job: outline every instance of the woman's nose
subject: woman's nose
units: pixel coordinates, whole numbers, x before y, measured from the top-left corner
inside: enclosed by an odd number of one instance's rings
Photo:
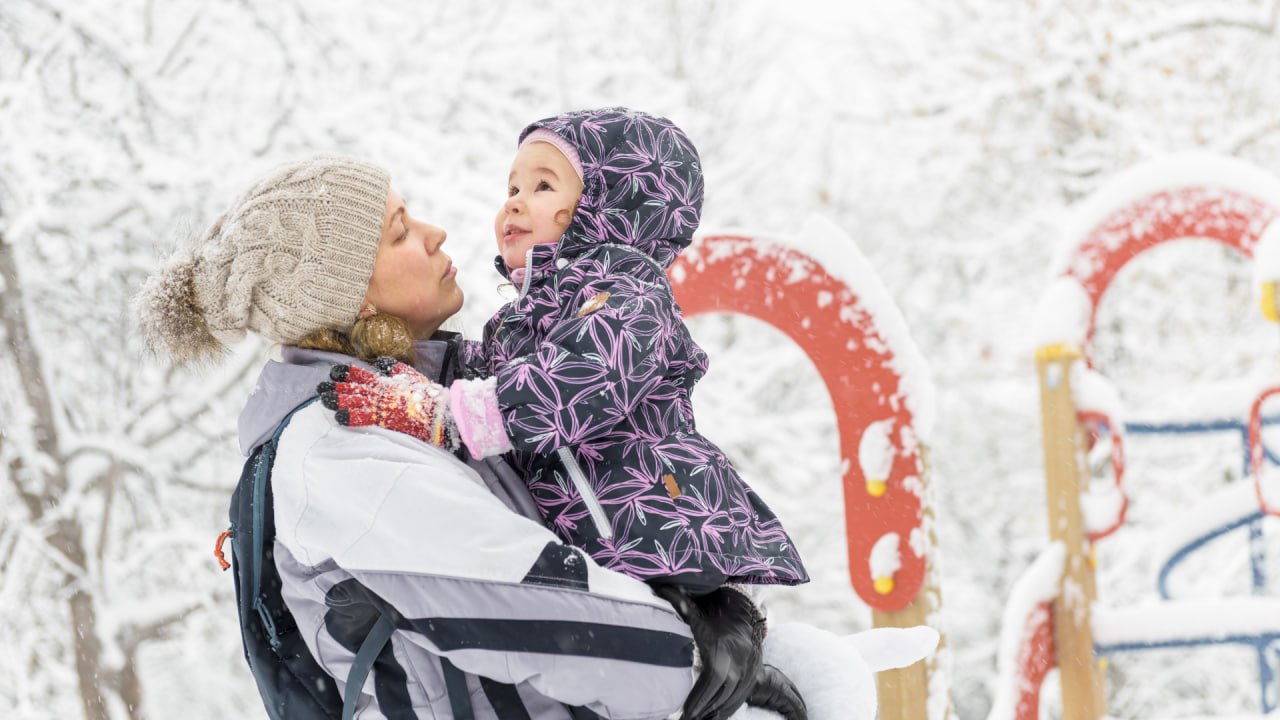
[[[429,253],[434,253],[442,246],[447,238],[447,232],[440,228],[433,226],[429,226],[426,236],[426,246]]]

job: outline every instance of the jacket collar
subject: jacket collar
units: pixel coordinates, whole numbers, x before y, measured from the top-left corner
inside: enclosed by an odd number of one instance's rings
[[[355,365],[373,371],[372,366],[345,354],[285,346],[281,346],[281,360],[267,361],[239,417],[239,444],[242,453],[247,457],[256,446],[268,439],[278,424],[289,412],[316,394],[316,385],[329,379],[330,367],[339,364]],[[417,357],[415,368],[429,378],[446,385],[450,384],[458,374],[458,361],[462,335],[450,332],[438,332],[432,338],[416,343]]]
[[[559,269],[568,264],[568,259],[561,263],[560,242],[534,245],[527,252],[524,273],[519,273],[507,267],[501,255],[496,256],[494,261],[495,267],[501,275],[514,285],[518,298],[523,298],[534,284],[540,283],[552,275]]]

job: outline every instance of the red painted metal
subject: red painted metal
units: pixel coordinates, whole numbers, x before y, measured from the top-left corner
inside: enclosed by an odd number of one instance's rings
[[[1098,310],[1109,287],[1123,267],[1141,253],[1167,242],[1191,238],[1207,239],[1229,246],[1250,257],[1261,234],[1278,215],[1277,209],[1252,196],[1234,190],[1191,186],[1154,193],[1112,212],[1090,230],[1084,241],[1075,248],[1064,273],[1077,279],[1085,289],[1091,301],[1086,360],[1092,365],[1092,341]]]
[[[922,470],[914,433],[902,431],[912,427],[912,416],[900,393],[901,383],[890,347],[854,291],[805,254],[756,238],[734,235],[701,236],[670,270],[676,297],[686,316],[715,312],[737,313],[762,320],[786,334],[808,354],[824,381],[836,411],[841,453],[849,566],[853,588],[866,603],[879,611],[897,611],[909,605],[925,582],[926,559],[911,552],[911,534],[919,530],[923,515],[921,499],[910,487]],[[879,498],[869,495],[858,459],[859,440],[869,423],[890,419],[894,422],[891,438],[895,449],[886,493]],[[902,567],[894,574],[894,588],[884,596],[875,589],[868,562],[872,547],[885,533],[898,533]]]
[[[1122,504],[1113,523],[1103,530],[1086,533],[1089,542],[1096,542],[1116,532],[1125,522],[1129,501],[1123,486],[1123,479],[1125,468],[1124,442],[1122,429],[1106,414],[1098,411],[1082,411],[1077,414],[1081,425],[1085,427],[1089,450],[1099,438],[1101,425],[1107,427],[1111,437],[1112,447],[1111,458],[1114,482],[1122,497]]]
[[[1056,652],[1051,601],[1038,604],[1027,619],[1022,643],[1019,648],[1018,659],[1019,676],[1017,701],[1015,707],[1015,720],[1040,720],[1040,696],[1044,679],[1051,670],[1056,667]]]
[[[1261,412],[1264,401],[1270,397],[1280,393],[1280,387],[1275,387],[1262,392],[1252,405],[1248,428],[1248,435],[1251,471],[1254,479],[1256,495],[1262,509],[1269,515],[1280,516],[1280,508],[1269,505],[1262,489],[1262,471],[1265,461],[1262,439],[1262,419]]]
[[[1091,229],[1083,242],[1076,248],[1064,274],[1075,277],[1084,287],[1092,302],[1089,329],[1090,346],[1098,309],[1105,293],[1121,269],[1137,255],[1166,242],[1190,238],[1209,239],[1232,247],[1250,257],[1260,235],[1277,215],[1276,209],[1254,197],[1232,190],[1217,188],[1186,187],[1152,194],[1116,210]]]

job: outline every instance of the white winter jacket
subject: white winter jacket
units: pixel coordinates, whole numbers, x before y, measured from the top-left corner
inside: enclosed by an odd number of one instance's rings
[[[275,561],[283,582],[282,595],[315,659],[335,678],[341,693],[356,650],[380,612],[395,619],[396,630],[365,683],[358,718],[453,718],[445,677],[450,664],[463,672],[476,717],[511,719],[662,718],[678,711],[692,684],[692,641],[688,626],[641,582],[601,568],[582,552],[562,544],[541,523],[513,511],[521,503],[495,495],[498,485],[447,452],[386,429],[341,427],[321,404],[315,403],[296,413],[281,436],[272,474],[276,534]],[[242,417],[242,444],[250,451],[261,428],[272,427],[315,389],[333,362],[353,362],[344,356],[286,348],[283,362],[269,363]]]

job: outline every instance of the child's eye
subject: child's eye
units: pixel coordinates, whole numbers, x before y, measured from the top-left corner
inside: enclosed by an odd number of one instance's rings
[[[508,191],[508,197],[512,197],[517,194],[518,190],[515,186],[509,186]]]
[[[537,189],[539,191],[547,190],[548,191],[553,190],[550,184],[545,181],[543,181],[538,184]]]

